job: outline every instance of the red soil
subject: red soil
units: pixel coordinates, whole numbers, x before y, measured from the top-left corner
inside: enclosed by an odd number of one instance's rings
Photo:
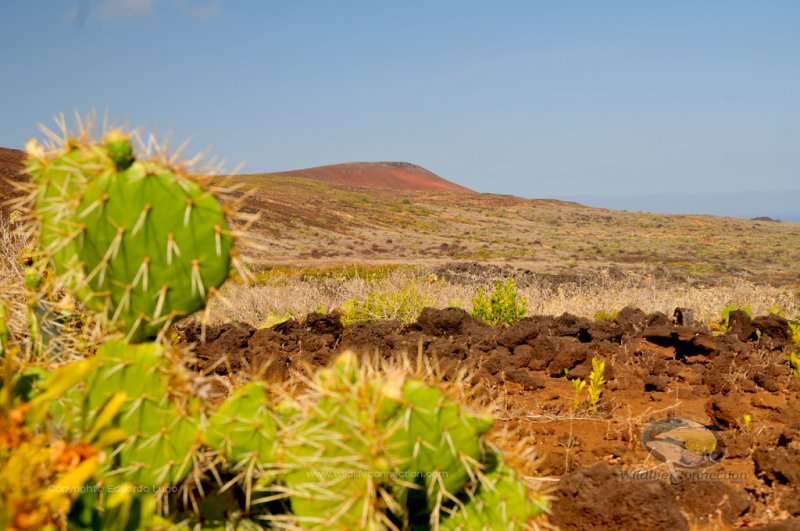
[[[282,175],[309,178],[335,184],[341,184],[363,188],[407,190],[425,190],[467,192],[472,192],[472,190],[447,180],[417,165],[401,162],[378,162],[372,163],[362,162],[360,163],[346,163],[273,173],[275,175]]]

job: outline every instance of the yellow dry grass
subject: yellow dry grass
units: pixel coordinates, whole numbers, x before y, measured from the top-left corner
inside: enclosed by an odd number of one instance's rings
[[[546,276],[518,290],[528,300],[528,315],[558,315],[565,313],[591,318],[600,311],[615,311],[627,306],[637,307],[648,313],[661,312],[670,315],[676,307],[691,308],[697,320],[708,323],[717,320],[722,309],[728,305],[749,305],[757,316],[778,310],[789,316],[800,316],[800,297],[789,288],[732,278],[716,285],[707,285],[696,282],[660,279],[650,274],[628,273],[622,278],[612,278],[607,271],[576,282],[568,282],[553,286]],[[339,308],[350,299],[364,300],[372,292],[399,292],[411,284],[436,307],[456,306],[471,312],[471,302],[479,288],[491,289],[493,279],[486,278],[467,283],[457,283],[440,280],[429,282],[429,270],[425,268],[393,269],[386,274],[375,277],[343,277],[302,279],[292,275],[272,279],[259,285],[249,286],[232,281],[223,288],[223,295],[231,304],[214,301],[210,312],[211,322],[242,321],[257,326],[294,316],[301,316],[319,309],[329,311]]]

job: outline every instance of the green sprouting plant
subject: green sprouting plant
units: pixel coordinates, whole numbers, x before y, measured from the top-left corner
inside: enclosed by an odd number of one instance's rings
[[[800,378],[800,323],[794,322],[789,322],[789,334],[791,340],[797,348],[796,350],[792,352],[787,356],[787,360],[794,376]]]
[[[782,317],[786,317],[786,312],[782,309],[776,305],[772,305],[770,308],[769,313],[775,315]]]
[[[580,397],[582,390],[586,387],[587,383],[586,380],[575,378],[570,380],[574,391],[573,403],[573,407],[576,412],[580,406]]]
[[[742,416],[743,420],[743,427],[744,431],[749,432],[751,428],[752,422],[752,415],[748,413],[744,413]]]
[[[789,325],[789,333],[791,341],[800,349],[800,323],[794,322],[789,322],[788,327]]]
[[[592,370],[590,374],[588,391],[590,399],[590,410],[594,412],[596,409],[602,394],[605,382],[604,378],[605,362],[600,360],[597,358],[592,358]]]
[[[727,305],[720,314],[720,320],[716,323],[711,323],[709,326],[713,336],[717,336],[724,335],[728,331],[730,324],[730,313],[737,310],[743,311],[752,317],[753,312],[750,306],[746,305],[739,307],[735,305]]]
[[[399,320],[405,322],[410,322],[417,318],[422,310],[432,304],[432,300],[420,291],[415,281],[409,281],[398,290],[392,291],[372,291],[363,299],[354,298],[347,301],[341,307],[341,317],[344,324],[362,323],[383,320]]]
[[[523,296],[518,295],[513,278],[509,278],[505,283],[497,281],[493,292],[488,296],[480,287],[477,295],[472,301],[472,315],[481,319],[489,324],[496,325],[503,323],[510,325],[523,318],[527,312],[527,299]]]
[[[285,309],[282,313],[270,313],[263,322],[259,324],[258,328],[270,328],[276,325],[294,318],[295,316],[293,312],[289,309]]]
[[[794,376],[800,378],[800,349],[789,354],[787,360]]]
[[[618,315],[620,311],[609,311],[601,310],[596,313],[594,317],[595,321],[603,322],[606,321],[611,321],[615,319]]]

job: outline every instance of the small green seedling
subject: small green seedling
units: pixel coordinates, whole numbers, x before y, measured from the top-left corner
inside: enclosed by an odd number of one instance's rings
[[[742,415],[743,421],[743,425],[744,431],[749,432],[751,428],[752,421],[752,417],[750,414],[746,413]]]
[[[775,315],[782,317],[786,317],[786,312],[782,309],[774,305],[773,304],[770,308],[769,313]]]
[[[789,322],[789,329],[790,335],[792,342],[799,348],[787,356],[787,360],[794,376],[800,378],[800,323]]]
[[[589,383],[590,411],[595,412],[603,391],[604,385],[606,383],[604,379],[605,362],[596,358],[592,358],[592,370],[590,374]]]
[[[573,387],[574,391],[573,407],[576,412],[580,406],[580,395],[582,391],[586,386],[586,381],[576,378],[570,381]]]

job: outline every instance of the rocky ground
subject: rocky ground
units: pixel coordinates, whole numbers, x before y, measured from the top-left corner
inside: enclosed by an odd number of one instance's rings
[[[269,380],[283,380],[293,370],[325,365],[339,352],[348,349],[368,355],[392,357],[422,354],[437,362],[445,380],[466,369],[473,384],[487,390],[499,406],[497,429],[530,436],[538,454],[537,474],[550,480],[552,500],[551,522],[562,529],[668,529],[754,527],[765,529],[800,529],[800,378],[793,377],[785,358],[792,348],[786,319],[773,314],[752,319],[742,311],[732,312],[728,332],[714,337],[705,325],[690,322],[690,312],[678,310],[671,316],[626,307],[611,321],[594,321],[569,315],[528,317],[511,326],[490,326],[457,308],[424,310],[415,323],[383,322],[343,326],[337,314],[311,314],[264,330],[233,323],[207,329],[206,343],[199,342],[200,327],[190,323],[179,330],[183,343],[195,343],[192,365],[197,370],[227,378],[249,371]],[[716,436],[722,457],[697,470],[676,469],[675,475],[643,445],[642,433],[652,422],[667,418],[691,419],[709,427]],[[584,395],[576,409],[571,379],[589,377],[592,357],[606,361],[604,394],[592,412]]]

